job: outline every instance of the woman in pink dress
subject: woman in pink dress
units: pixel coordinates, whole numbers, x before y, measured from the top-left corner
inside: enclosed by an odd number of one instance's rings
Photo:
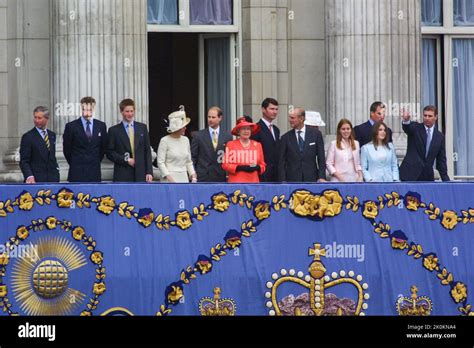
[[[331,142],[328,152],[326,164],[331,177],[330,181],[335,182],[363,182],[363,177],[359,154],[360,148],[358,141],[354,139],[352,123],[346,119],[342,119],[337,126],[337,136],[336,140]]]

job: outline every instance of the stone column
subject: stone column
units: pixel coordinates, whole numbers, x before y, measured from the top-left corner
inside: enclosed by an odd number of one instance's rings
[[[261,104],[264,98],[273,97],[279,101],[281,110],[279,119],[277,121],[278,125],[286,124],[286,119],[288,100],[288,61],[287,56],[288,52],[287,39],[287,17],[288,7],[287,0],[273,1],[258,1],[244,0],[242,4],[242,57],[243,99],[244,113],[253,116],[255,122],[261,118]]]
[[[266,97],[274,97],[280,102],[280,111],[277,123],[283,133],[288,130],[288,107],[291,105],[304,107],[308,110],[319,111],[325,120],[326,107],[325,52],[324,0],[270,0],[256,1],[248,0],[243,2],[242,23],[243,45],[243,54],[244,111],[252,115],[256,121],[261,117],[261,102]]]
[[[50,78],[50,28],[49,24],[50,14],[50,0],[0,0],[0,159],[0,182],[17,182],[22,181],[23,177],[19,168],[19,148],[21,135],[33,127],[33,109],[40,104],[50,107],[51,101]]]
[[[420,1],[392,0],[326,0],[327,76],[328,87],[327,96],[327,103],[329,118],[329,131],[335,135],[338,121],[345,116],[355,124],[359,124],[368,120],[370,103],[379,100],[388,105],[386,122],[394,132],[394,141],[402,146],[406,146],[399,116],[400,107],[410,107],[413,113],[419,111],[421,75],[420,60],[421,56]]]
[[[147,37],[147,0],[52,0],[51,21],[52,69],[52,88],[54,115],[54,129],[61,139],[66,123],[76,119],[80,116],[80,99],[85,96],[93,96],[96,100],[96,118],[105,122],[109,128],[121,121],[119,106],[121,100],[130,98],[136,101],[136,121],[148,124],[148,60]],[[102,164],[102,180],[111,180],[113,165],[106,158]],[[68,166],[62,157],[60,163],[62,181],[66,178]],[[62,155],[62,146],[58,145],[58,154]]]
[[[121,120],[118,105],[122,99],[131,98],[136,101],[136,120],[148,124],[148,78],[147,23],[147,0],[52,0],[51,40],[52,46],[52,84],[54,115],[54,129],[59,134],[63,133],[65,124],[77,118],[80,111],[80,99],[85,96],[93,96],[97,102],[96,113],[98,119],[105,121],[109,128]]]

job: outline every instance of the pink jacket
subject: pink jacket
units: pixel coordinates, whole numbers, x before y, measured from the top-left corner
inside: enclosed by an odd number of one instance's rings
[[[358,172],[362,170],[360,160],[360,149],[359,142],[355,141],[356,146],[355,150],[349,151],[345,147],[345,142],[340,143],[343,149],[341,150],[336,147],[336,140],[331,142],[329,148],[326,163],[328,171],[331,176],[336,172],[340,173],[344,176],[353,177],[357,177]]]

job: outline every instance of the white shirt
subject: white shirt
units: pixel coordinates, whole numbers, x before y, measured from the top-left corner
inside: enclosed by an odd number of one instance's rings
[[[299,138],[299,134],[300,134],[300,135],[304,142],[305,140],[306,126],[303,126],[303,128],[299,130],[295,129],[295,131],[297,142],[299,141],[298,136]],[[300,132],[302,133],[300,133],[299,132]]]
[[[270,121],[269,123],[265,118],[262,118],[262,121],[265,123],[267,127],[270,131],[274,139],[275,139],[275,135],[273,129],[273,125]],[[271,128],[269,127],[272,126]]]

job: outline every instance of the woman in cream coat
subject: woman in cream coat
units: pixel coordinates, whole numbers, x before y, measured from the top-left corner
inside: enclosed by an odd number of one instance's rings
[[[366,182],[400,182],[398,164],[395,149],[392,143],[388,142],[389,138],[386,125],[382,122],[377,122],[373,128],[373,132],[372,141],[362,147],[361,155],[363,175]]]
[[[337,139],[331,142],[328,152],[326,163],[327,168],[331,177],[330,181],[335,182],[362,182],[363,178],[359,152],[360,150],[358,141],[353,137],[353,128],[351,122],[346,119],[342,119],[337,126]]]
[[[185,136],[186,126],[190,123],[190,119],[186,117],[185,111],[177,111],[168,116],[169,122],[169,126],[167,130],[171,134],[161,139],[158,149],[157,161],[161,176],[161,182],[189,183],[190,179],[193,183],[198,181],[191,157],[190,143],[189,139]]]

